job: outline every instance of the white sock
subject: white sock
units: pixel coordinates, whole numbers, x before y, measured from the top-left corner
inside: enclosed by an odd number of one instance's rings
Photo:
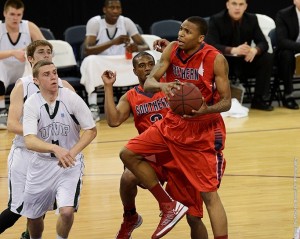
[[[30,239],[42,239],[42,237],[36,238],[30,237]]]
[[[58,235],[57,234],[57,239],[66,239],[68,238],[64,238]]]
[[[97,106],[97,93],[91,93],[88,97],[88,101],[89,105],[96,104]]]
[[[0,99],[0,108],[5,108],[5,99]]]

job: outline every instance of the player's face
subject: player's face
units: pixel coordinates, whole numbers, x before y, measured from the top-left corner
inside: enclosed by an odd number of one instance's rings
[[[232,19],[237,20],[241,19],[241,18],[246,10],[247,8],[247,4],[246,0],[229,0],[226,2],[226,6],[228,10],[228,12]]]
[[[179,30],[179,35],[178,39],[179,47],[180,48],[185,51],[186,54],[191,54],[198,50],[200,46],[204,39],[204,35],[201,35],[198,28],[196,24],[193,23],[186,20],[186,21],[183,22]]]
[[[150,56],[142,56],[137,59],[137,64],[135,68],[133,70],[135,74],[138,78],[141,83],[144,83],[148,75],[149,75],[155,64],[155,63],[152,57]]]
[[[52,61],[52,57],[53,57],[51,49],[49,46],[38,46],[35,51],[33,55],[33,57],[28,56],[29,63],[30,61],[32,65],[36,64],[38,61],[43,60],[47,60]]]
[[[44,91],[51,92],[57,92],[58,90],[58,78],[57,71],[56,67],[52,64],[51,65],[47,65],[40,67],[38,77],[34,79],[36,84],[38,84],[40,89]]]
[[[109,1],[107,6],[103,7],[103,13],[104,11],[106,21],[110,24],[115,24],[117,21],[119,17],[122,13],[122,11],[121,2],[117,0],[112,0],[110,1]]]
[[[11,28],[15,28],[19,27],[19,25],[22,19],[24,10],[23,8],[17,9],[10,7],[8,7],[6,11],[4,11],[5,22],[8,27]]]

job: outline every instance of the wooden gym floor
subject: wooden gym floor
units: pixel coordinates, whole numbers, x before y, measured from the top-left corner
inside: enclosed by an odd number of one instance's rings
[[[297,157],[300,165],[300,110],[289,110],[277,106],[273,112],[250,110],[249,117],[240,119],[230,118],[225,118],[227,129],[227,139],[224,153],[227,160],[227,166],[219,192],[227,213],[229,225],[229,239],[289,239],[293,238],[294,222],[294,158]],[[119,227],[122,219],[122,205],[118,194],[119,182],[123,167],[118,155],[121,148],[128,140],[137,134],[131,119],[118,128],[109,128],[106,124],[105,118],[103,117],[97,125],[99,135],[88,148],[84,150],[86,167],[79,211],[76,215],[74,224],[69,238],[76,239],[88,238],[93,239],[113,239]],[[134,239],[141,239],[150,238],[160,220],[158,206],[152,195],[146,190],[139,189],[136,203],[138,212],[143,216],[144,223],[132,233]],[[7,207],[7,159],[13,135],[5,130],[0,130],[0,211]],[[164,239],[189,239],[189,227],[183,218]],[[44,239],[55,238],[55,225],[57,217],[54,212],[48,212],[45,221]],[[11,239],[18,239],[25,226],[26,220],[22,217],[15,225],[0,236],[0,238]],[[209,233],[209,238],[213,238],[208,216],[205,209],[204,221]]]

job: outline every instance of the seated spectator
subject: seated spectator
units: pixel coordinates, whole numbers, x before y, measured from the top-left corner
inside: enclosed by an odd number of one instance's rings
[[[122,80],[121,69],[122,68],[125,74],[132,74],[132,78],[137,80],[135,84],[138,84],[138,80],[132,71],[132,67],[131,62],[126,61],[125,56],[125,50],[130,53],[149,50],[149,47],[139,33],[135,23],[130,19],[121,15],[122,13],[122,8],[120,0],[105,0],[103,10],[104,16],[95,16],[88,21],[86,29],[86,37],[84,45],[84,50],[87,57],[84,58],[81,67],[81,73],[82,75],[81,82],[85,87],[88,93],[88,103],[93,114],[94,121],[100,120],[100,111],[97,105],[97,94],[94,92],[96,87],[101,86],[101,73],[109,67],[112,71],[117,70],[119,78]],[[103,58],[103,56],[115,56],[118,55],[122,57],[116,62],[114,62],[114,58]],[[109,66],[106,66],[107,62],[102,61],[109,61]],[[119,68],[112,68],[117,66]]]
[[[283,104],[286,108],[293,109],[299,109],[299,106],[296,102],[293,96],[293,77],[295,70],[296,62],[295,54],[300,52],[300,36],[299,31],[300,23],[300,0],[294,0],[292,5],[286,8],[281,10],[277,13],[275,21],[276,25],[276,32],[278,56],[279,76],[284,82],[284,95]]]
[[[7,129],[7,108],[5,104],[5,93],[8,86],[16,82],[16,80],[22,77],[25,69],[25,49],[28,44],[35,40],[40,40],[44,38],[39,28],[33,23],[22,19],[24,11],[24,3],[20,0],[6,0],[4,7],[4,21],[0,21],[0,129]]]
[[[256,77],[254,96],[251,103],[251,108],[268,111],[273,110],[273,107],[265,102],[269,98],[270,84],[270,80],[272,72],[273,56],[267,52],[268,48],[268,43],[262,31],[259,26],[257,16],[246,12],[247,6],[247,0],[227,0],[226,7],[228,8],[210,17],[208,33],[205,39],[207,43],[213,45],[223,53],[227,59],[229,64],[230,73],[239,77]],[[256,46],[251,46],[253,40]]]

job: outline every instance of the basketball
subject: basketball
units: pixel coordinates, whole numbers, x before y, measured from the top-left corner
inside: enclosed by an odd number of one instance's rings
[[[199,89],[194,84],[190,83],[184,83],[186,84],[180,86],[180,90],[178,90],[174,88],[172,91],[174,95],[174,96],[169,95],[169,104],[172,111],[177,114],[182,115],[188,115],[192,113],[192,110],[198,110],[201,106],[203,102],[202,97],[202,95]]]

